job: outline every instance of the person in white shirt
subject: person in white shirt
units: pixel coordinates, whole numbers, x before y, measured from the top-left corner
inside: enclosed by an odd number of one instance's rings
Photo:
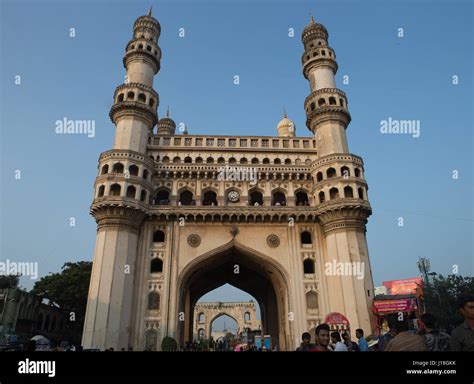
[[[340,351],[343,352],[347,352],[348,350],[347,346],[343,343],[340,335],[339,332],[332,332],[331,335],[331,340],[334,345],[334,351],[336,352]]]

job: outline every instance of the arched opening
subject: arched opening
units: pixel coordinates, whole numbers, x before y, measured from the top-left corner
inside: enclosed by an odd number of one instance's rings
[[[141,190],[140,197],[140,201],[145,202],[147,197],[147,193],[146,190]]]
[[[199,164],[203,163],[203,161],[202,157],[198,157],[195,159],[195,163]]]
[[[312,259],[305,259],[303,262],[304,274],[313,274],[315,273],[315,269],[314,262]]]
[[[329,191],[330,196],[330,200],[339,198],[339,191],[338,189],[334,187],[335,188],[331,188]]]
[[[105,193],[105,186],[103,185],[101,185],[98,190],[98,197],[103,197]]]
[[[128,186],[127,189],[126,193],[126,197],[131,198],[135,198],[136,192],[136,188],[133,186]]]
[[[225,159],[223,157],[219,157],[217,161],[218,164],[223,164],[225,163]]]
[[[194,205],[193,194],[192,192],[188,190],[184,190],[179,194],[179,198],[178,205]]]
[[[212,157],[208,157],[206,160],[206,163],[210,164],[214,163],[214,159]]]
[[[303,191],[298,191],[296,194],[296,205],[299,206],[309,206],[309,201],[307,193]]]
[[[251,314],[249,312],[245,312],[244,317],[244,321],[246,322],[250,322],[251,320]]]
[[[238,337],[241,330],[237,321],[235,318],[225,313],[221,313],[216,316],[210,321],[209,330],[209,337],[216,341],[218,344],[216,349],[220,351],[233,351],[233,346],[237,344]]]
[[[322,106],[326,104],[326,102],[324,98],[320,98],[318,101],[318,106]]]
[[[331,96],[330,98],[329,96],[329,104],[332,105],[337,105],[337,103],[336,98]]]
[[[343,178],[349,178],[350,176],[350,170],[347,166],[343,166],[342,168],[341,166],[341,174]]]
[[[274,160],[274,164],[278,165],[281,164],[281,159],[277,158]]]
[[[170,158],[168,156],[164,156],[162,160],[162,163],[168,163],[170,162]]]
[[[135,97],[135,96],[134,92],[131,92],[131,91],[127,93],[127,100],[131,100],[133,101]]]
[[[237,161],[236,161],[235,157],[231,157],[230,159],[229,157],[229,164],[236,164]]]
[[[285,206],[286,204],[286,198],[285,194],[281,191],[277,191],[272,194],[272,205],[277,206]]]
[[[115,163],[113,166],[112,171],[113,173],[122,174],[124,170],[124,167],[122,163]]]
[[[284,161],[285,165],[291,165],[291,159],[290,160],[289,158],[285,159],[285,163]]]
[[[121,192],[121,186],[118,184],[112,184],[110,187],[110,196],[120,196]]]
[[[335,169],[331,167],[332,168],[328,168],[326,172],[327,176],[327,178],[331,178],[336,177],[336,171]]]
[[[318,196],[320,204],[321,202],[322,204],[325,200],[325,195],[324,191],[320,191],[322,192],[319,192]]]
[[[344,189],[344,197],[347,198],[352,198],[354,197],[353,192],[353,191],[352,187],[348,186],[347,185]]]
[[[212,191],[213,190],[208,190],[203,194],[202,205],[211,206],[217,206],[218,204],[217,200],[217,196],[216,192]]]
[[[186,158],[185,156],[184,163],[192,163],[192,158],[188,156]]]
[[[216,301],[215,296],[210,300],[208,295],[212,295],[214,290],[232,287],[243,291],[252,296],[258,303],[261,315],[261,329],[265,335],[270,335],[273,346],[278,346],[281,351],[292,347],[293,340],[286,330],[288,326],[288,311],[286,298],[288,290],[286,277],[277,263],[240,244],[230,243],[197,258],[178,276],[180,297],[178,305],[185,315],[184,321],[177,322],[178,330],[178,339],[181,345],[195,338],[197,329],[195,319],[199,312],[195,312],[194,308],[200,301]],[[215,318],[208,320],[215,320],[225,314],[225,310],[221,308]],[[239,274],[234,273],[236,263],[239,267]],[[252,276],[251,280],[241,276]],[[246,328],[252,326],[248,324]]]
[[[178,156],[177,156],[173,158],[173,163],[180,163],[181,161],[180,157]]]
[[[162,260],[158,258],[153,258],[150,264],[150,273],[161,273],[163,270],[163,262]]]
[[[138,176],[139,170],[138,166],[134,165],[130,165],[129,168],[129,174],[132,176]]]
[[[364,195],[363,190],[362,188],[358,188],[358,193],[359,199],[364,199]]]
[[[148,179],[149,172],[147,172],[149,171],[145,169],[143,172],[143,177],[145,180]]]
[[[199,328],[198,331],[198,340],[204,340],[205,336],[205,330],[203,328]]]
[[[109,167],[106,163],[102,168],[101,173],[102,175],[107,174],[108,174],[109,168]]]
[[[317,180],[317,182],[319,182],[323,180],[323,176],[322,172],[318,172],[316,176]]]
[[[253,206],[259,205],[263,205],[263,194],[260,192],[256,190],[253,191],[249,193],[249,204]]]
[[[165,235],[164,231],[160,230],[156,230],[153,234],[153,242],[164,242],[165,240]]]
[[[198,322],[200,323],[204,323],[205,321],[205,314],[201,312],[200,314],[199,312],[198,318]]]
[[[262,162],[264,164],[270,164],[270,162],[269,158],[264,158]]]
[[[240,164],[247,164],[248,162],[247,158],[243,157],[245,158],[243,158],[240,160]]]
[[[146,95],[142,93],[141,92],[138,96],[138,101],[145,103],[146,101]]]
[[[167,205],[170,203],[169,196],[170,196],[170,192],[168,190],[164,189],[159,189],[161,190],[158,190],[155,196],[154,203],[156,205]]]
[[[312,244],[312,236],[310,232],[308,231],[305,231],[301,232],[301,237],[300,235],[301,240],[301,244],[304,245],[308,245]]]
[[[124,100],[124,94],[119,94],[118,98],[118,102],[123,102]]]
[[[259,162],[258,158],[252,158],[251,163],[254,164],[259,164]]]
[[[148,294],[148,310],[159,310],[160,308],[160,295],[158,292],[154,291],[153,291]]]
[[[360,170],[359,168],[356,168],[354,169],[355,177],[360,177]]]

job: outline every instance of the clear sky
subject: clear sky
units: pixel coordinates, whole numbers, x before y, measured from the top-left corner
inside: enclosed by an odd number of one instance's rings
[[[115,87],[123,82],[125,71],[121,62],[125,45],[131,39],[133,22],[153,4],[153,12],[163,28],[159,43],[163,53],[162,68],[153,83],[162,100],[159,110],[161,117],[169,104],[175,122],[185,122],[191,134],[274,135],[284,107],[295,122],[298,136],[311,136],[305,125],[304,99],[309,93],[309,85],[302,75],[301,58],[302,53],[301,32],[308,23],[310,13],[329,30],[329,44],[336,51],[339,68],[336,78],[338,87],[347,93],[352,121],[347,131],[350,151],[363,157],[373,212],[366,229],[375,286],[389,280],[418,276],[416,262],[419,257],[429,257],[433,271],[446,274],[457,264],[461,275],[473,275],[473,7],[470,1],[158,1],[43,1],[1,0],[1,32],[1,260],[39,262],[39,276],[59,271],[65,261],[92,260],[97,225],[89,214],[99,153],[113,147],[114,127],[108,116]],[[96,136],[55,134],[55,121],[65,118],[96,121]],[[380,134],[380,121],[390,119],[420,121],[421,136]],[[218,293],[208,293],[206,300],[248,300],[248,296],[223,287]],[[35,281],[23,277],[21,284],[30,289]],[[233,85],[233,75],[240,75],[240,86]],[[185,38],[178,37],[179,28],[185,28]],[[15,75],[21,75],[21,85],[15,85]],[[76,37],[69,37],[69,28],[75,28]],[[295,28],[295,37],[288,37],[289,28]],[[349,84],[342,84],[343,75],[349,76]],[[453,85],[453,75],[459,76],[459,84]],[[15,179],[15,170],[21,170],[21,179]],[[404,227],[398,225],[398,217],[404,217]],[[403,28],[404,37],[398,37],[398,28]],[[453,170],[458,170],[459,179],[453,179]],[[75,227],[70,226],[70,217],[75,218]]]

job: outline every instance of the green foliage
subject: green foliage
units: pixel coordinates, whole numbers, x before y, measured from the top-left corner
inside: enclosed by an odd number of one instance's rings
[[[76,324],[81,328],[84,320],[89,286],[92,267],[92,262],[81,261],[79,262],[68,262],[64,264],[60,273],[54,273],[41,278],[33,287],[32,293],[48,299],[56,303],[64,310],[70,312],[74,312]]]
[[[426,312],[431,313],[438,319],[438,328],[447,330],[449,333],[464,320],[459,312],[457,303],[460,297],[467,294],[474,295],[474,277],[465,277],[458,275],[449,275],[446,277],[431,272],[432,277],[429,282],[425,284],[424,294],[425,306]]]
[[[167,336],[162,339],[161,348],[162,351],[171,352],[173,352],[177,350],[177,343],[175,339],[171,337]]]
[[[0,275],[0,289],[11,289],[18,288],[19,283],[20,275]]]

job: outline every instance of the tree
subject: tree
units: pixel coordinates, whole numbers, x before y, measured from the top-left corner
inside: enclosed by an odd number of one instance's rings
[[[162,351],[171,352],[176,351],[177,349],[177,343],[175,339],[171,337],[167,336],[162,339],[161,347]]]
[[[448,275],[447,277],[433,272],[428,275],[433,276],[425,283],[424,294],[425,308],[426,312],[431,313],[436,316],[439,328],[444,329],[450,332],[458,325],[462,323],[463,319],[459,312],[457,303],[460,297],[467,294],[474,294],[474,277],[465,277],[458,275]]]
[[[85,316],[86,306],[92,266],[92,262],[84,261],[78,262],[68,262],[64,264],[60,273],[54,273],[40,279],[33,287],[32,293],[48,299],[57,304],[68,314],[69,320],[73,321],[71,327],[74,330],[82,332]]]
[[[21,275],[0,275],[0,289],[11,289],[18,288],[19,282]]]

